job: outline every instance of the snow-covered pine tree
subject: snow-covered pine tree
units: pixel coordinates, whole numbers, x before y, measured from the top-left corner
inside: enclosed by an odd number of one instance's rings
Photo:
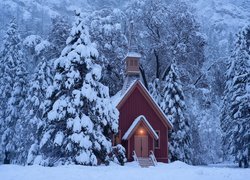
[[[32,80],[29,87],[28,95],[26,103],[26,112],[25,123],[27,124],[26,128],[29,133],[29,139],[27,139],[27,136],[24,133],[23,138],[25,138],[25,136],[27,141],[26,144],[25,144],[28,150],[27,159],[26,164],[33,164],[36,156],[39,152],[39,148],[38,143],[40,140],[41,135],[41,131],[43,128],[45,124],[45,119],[43,116],[44,110],[46,109],[46,105],[47,101],[45,101],[47,88],[52,85],[53,72],[52,71],[52,64],[53,60],[48,61],[44,60],[38,64],[38,66],[33,75]]]
[[[226,79],[226,81],[223,100],[221,107],[220,118],[221,127],[222,131],[222,140],[223,158],[224,160],[228,160],[232,159],[229,156],[229,148],[230,146],[228,142],[232,142],[232,139],[229,139],[231,140],[225,138],[229,131],[229,127],[230,129],[229,123],[231,120],[228,109],[229,109],[231,103],[232,91],[229,90],[232,88],[232,81],[233,75],[229,70],[231,71],[231,65],[233,65],[234,64],[230,62],[231,58],[230,57],[227,63],[227,72],[225,73],[227,81]]]
[[[34,71],[38,65],[43,59],[44,58],[49,59],[52,49],[52,44],[38,35],[30,35],[26,37],[23,42],[25,49],[25,56],[26,56],[28,60],[27,62],[28,66],[27,67],[29,71],[31,74],[35,73]]]
[[[161,87],[161,83],[159,79],[157,78],[155,78],[152,83],[149,84],[149,91],[154,100],[159,104],[160,104],[162,100],[161,91],[162,90]]]
[[[103,75],[101,81],[102,83],[110,88],[110,95],[114,95],[122,88],[124,75],[124,68],[123,70],[124,62],[124,58],[127,52],[128,48],[128,41],[126,37],[125,30],[126,15],[121,11],[122,10],[109,8],[105,8],[94,12],[89,15],[86,19],[87,24],[91,27],[90,34],[93,40],[97,45],[98,50],[101,56],[98,58],[98,62],[103,68]]]
[[[170,157],[170,161],[174,161],[179,160],[187,163],[191,163],[192,150],[190,145],[191,139],[191,133],[188,120],[185,114],[185,110],[184,95],[182,89],[181,83],[176,72],[176,68],[175,64],[171,64],[171,66],[167,69],[167,73],[163,87],[162,95],[163,95],[162,101],[160,105],[164,112],[172,123],[173,125],[173,130],[170,134],[170,141],[169,145]]]
[[[222,109],[222,113],[221,124],[223,132],[223,143],[224,147],[228,150],[229,155],[233,156],[236,162],[238,162],[240,167],[249,167],[250,155],[250,90],[250,24],[241,30],[237,35],[237,38],[233,52],[233,53],[229,60],[230,62],[226,73],[227,77],[227,83],[225,91],[224,102]]]
[[[57,16],[52,19],[52,28],[49,34],[48,40],[52,45],[48,56],[46,56],[50,59],[59,57],[61,52],[65,46],[66,45],[66,41],[69,35],[70,27],[66,20],[63,17]]]
[[[1,107],[4,111],[1,115],[1,148],[4,154],[4,163],[21,163],[21,160],[19,158],[24,151],[23,147],[19,145],[22,140],[21,133],[23,126],[22,121],[24,117],[23,110],[25,99],[26,98],[27,76],[24,59],[22,52],[21,40],[18,32],[18,28],[14,19],[10,24],[7,31],[4,41],[3,50],[1,53],[1,75],[0,79],[1,95]]]
[[[111,141],[109,137],[111,133],[117,132],[118,128],[118,111],[111,103],[107,87],[100,83],[101,73],[101,67],[93,62],[98,55],[97,51],[91,42],[87,28],[84,24],[80,13],[76,11],[76,21],[66,42],[66,46],[62,52],[60,57],[55,61],[55,66],[56,70],[52,85],[47,92],[48,99],[50,102],[46,113],[47,119],[39,145],[41,149],[41,164],[51,166],[59,164],[66,164],[70,163],[75,164],[90,165],[94,165],[108,161],[108,155],[111,151]]]

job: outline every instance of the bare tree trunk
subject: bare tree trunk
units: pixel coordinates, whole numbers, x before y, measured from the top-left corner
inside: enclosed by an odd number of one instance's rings
[[[156,78],[158,78],[159,80],[160,74],[160,70],[159,69],[160,67],[159,56],[156,51],[155,49],[154,52],[154,53],[156,61]]]
[[[146,88],[147,90],[148,88],[148,83],[146,77],[145,71],[143,67],[142,68],[142,64],[139,68],[142,76],[143,82],[144,80],[144,85]]]

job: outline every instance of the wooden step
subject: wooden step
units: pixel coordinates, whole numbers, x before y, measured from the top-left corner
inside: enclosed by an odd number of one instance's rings
[[[138,162],[141,167],[145,167],[154,166],[154,165],[153,161],[149,158],[145,158],[139,157],[138,160]]]

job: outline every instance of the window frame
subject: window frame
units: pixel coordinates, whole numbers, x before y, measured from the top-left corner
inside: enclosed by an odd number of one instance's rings
[[[156,149],[160,149],[160,130],[155,130],[155,131],[159,138],[157,139],[159,140],[154,140],[154,148]],[[158,146],[156,148],[156,141],[158,141]]]

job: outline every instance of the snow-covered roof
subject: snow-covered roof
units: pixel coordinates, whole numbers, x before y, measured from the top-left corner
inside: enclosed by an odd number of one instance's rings
[[[128,52],[126,57],[135,57],[140,58],[141,56],[141,54],[134,52]]]
[[[154,103],[160,111],[164,117],[168,122],[171,126],[172,128],[173,126],[173,125],[168,119],[163,111],[155,100],[150,94],[147,89],[144,85],[144,84],[140,82],[145,91],[149,94]]]
[[[150,94],[147,89],[144,85],[140,80],[135,80],[129,87],[125,92],[126,93],[122,93],[122,91],[120,91],[115,95],[111,97],[111,100],[114,106],[117,106],[128,93],[137,82],[140,83],[140,84],[146,92],[151,98],[156,107],[157,107],[166,120],[168,124],[172,127],[173,127],[173,125],[168,119],[165,114],[159,106],[154,99]]]
[[[128,92],[133,86],[136,82],[138,80],[134,80],[136,81],[133,81],[123,94],[122,91],[122,90],[118,92],[113,96],[112,95],[111,100],[114,106],[117,106],[119,103]]]
[[[139,116],[134,120],[132,124],[126,132],[122,138],[123,140],[127,140],[129,136],[139,123],[142,121],[146,124],[149,129],[153,134],[156,140],[159,138],[155,131],[145,117],[146,116],[141,115]]]

